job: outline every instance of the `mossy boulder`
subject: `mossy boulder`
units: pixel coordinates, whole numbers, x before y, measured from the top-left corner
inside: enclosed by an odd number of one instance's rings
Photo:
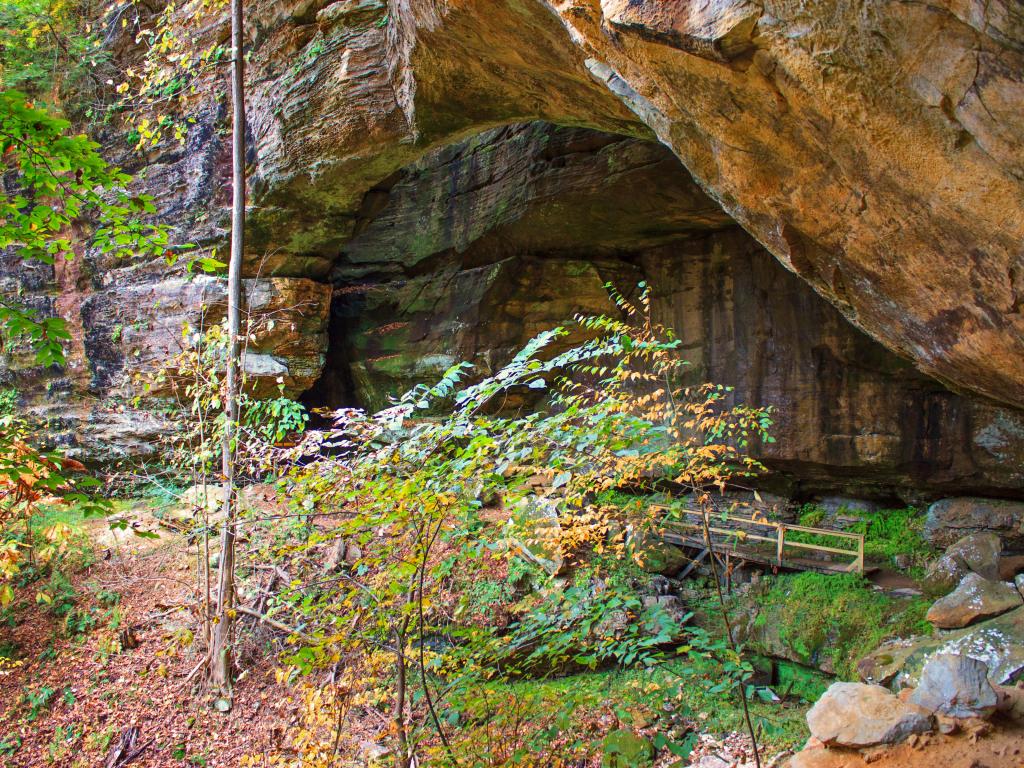
[[[917,687],[923,666],[936,654],[964,654],[985,663],[989,671],[989,680],[995,684],[1007,684],[1024,677],[1024,606],[994,618],[962,629],[938,633],[934,635],[885,643],[860,661],[857,665],[858,674],[866,682],[893,686],[892,688]]]
[[[752,591],[742,604],[736,622],[740,636],[758,653],[792,661],[849,679],[856,678],[856,660],[888,638],[915,635],[930,629],[923,618],[929,604],[920,598],[892,597],[874,589],[862,578],[853,574],[835,575],[800,573],[767,579],[759,589]]]

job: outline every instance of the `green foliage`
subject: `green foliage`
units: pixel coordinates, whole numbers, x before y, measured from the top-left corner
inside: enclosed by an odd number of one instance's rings
[[[805,572],[774,577],[766,582],[766,588],[755,597],[760,609],[755,623],[761,626],[769,624],[785,644],[811,663],[828,657],[837,676],[851,680],[857,679],[855,666],[858,660],[889,638],[931,633],[931,628],[925,619],[929,603],[921,598],[895,599],[873,588],[863,577],[853,574],[827,575]]]
[[[808,527],[819,527],[824,521],[827,514],[826,510],[819,505],[811,503],[806,503],[800,508],[798,521],[800,525]]]
[[[910,558],[912,572],[919,573],[926,563],[938,553],[927,541],[922,534],[926,517],[922,511],[912,506],[900,509],[862,510],[850,511],[840,507],[840,513],[857,518],[855,522],[845,525],[843,530],[865,535],[865,560],[891,565],[898,554]],[[823,508],[814,504],[804,504],[800,511],[799,521],[801,525],[812,527],[822,525],[828,515]],[[843,548],[853,546],[850,542],[825,541],[819,536],[797,532],[792,532],[789,536],[792,540],[826,544]]]
[[[174,428],[165,437],[169,465],[175,470],[166,481],[171,484],[214,483],[220,477],[222,454],[221,444],[225,424],[223,393],[228,348],[226,323],[215,324],[200,332],[187,323],[182,326],[182,351],[152,374],[138,379],[141,391],[135,405],[142,405],[142,393],[165,395],[166,411],[173,419]],[[273,398],[258,397],[251,389],[248,378],[243,371],[239,398],[239,423],[235,432],[236,474],[240,477],[258,478],[275,472],[273,444],[299,437],[305,430],[309,417],[304,405],[284,396],[284,380],[278,380],[278,396]],[[245,328],[242,335],[248,337],[252,329]]]
[[[627,667],[636,664],[650,666],[664,659],[667,647],[682,633],[682,626],[658,605],[644,607],[632,568],[616,568],[617,562],[610,566],[595,564],[577,570],[573,583],[562,589],[545,590],[522,617],[510,626],[503,655],[495,662],[513,674],[534,668],[557,669],[576,665],[591,668],[610,663]]]
[[[386,409],[373,415],[351,410],[336,413],[336,427],[326,440],[336,455],[294,469],[286,492],[296,515],[332,511],[332,529],[309,536],[306,548],[342,538],[359,549],[358,559],[343,566],[336,585],[289,600],[286,606],[307,634],[319,639],[288,658],[304,671],[344,658],[363,684],[398,692],[389,708],[410,712],[397,733],[399,748],[413,740],[439,759],[481,746],[469,728],[447,738],[445,724],[478,717],[479,693],[519,675],[583,667],[649,668],[674,662],[673,677],[683,685],[703,685],[711,696],[743,695],[751,667],[727,641],[699,628],[681,627],[657,605],[645,606],[639,596],[636,537],[658,528],[665,513],[651,506],[615,503],[604,491],[627,487],[651,492],[667,481],[690,489],[699,503],[710,505],[711,491],[760,468],[745,452],[753,440],[766,440],[770,417],[764,410],[732,404],[730,389],[714,385],[685,389],[675,335],[650,320],[647,289],[643,286],[638,306],[611,292],[625,319],[580,316],[577,323],[590,339],[559,353],[565,329],[539,333],[501,370],[470,384],[468,364],[453,365],[435,386],[419,385]],[[545,578],[535,594],[519,595],[524,569],[509,550],[509,539],[536,540],[560,554],[572,576],[563,587]],[[558,521],[540,530],[514,520],[500,526],[481,518],[482,499],[500,495],[506,510],[538,502],[526,480],[539,471],[552,479],[542,501],[556,511]],[[506,398],[531,390],[546,391],[548,400],[534,413],[507,415],[498,407]],[[487,577],[503,558],[509,571],[507,585]],[[508,599],[501,610],[481,610],[481,601]],[[465,589],[465,583],[490,580],[495,586]],[[308,455],[310,448],[300,445],[295,456]]]
[[[55,690],[47,686],[43,685],[37,688],[31,689],[26,689],[24,693],[24,700],[28,710],[25,718],[27,722],[33,722],[46,710],[47,710],[52,702]]]
[[[138,217],[156,213],[150,197],[129,193],[130,176],[109,165],[98,153],[99,145],[82,135],[68,135],[69,123],[31,105],[26,95],[15,91],[0,92],[0,154],[4,159],[9,182],[0,201],[0,250],[12,247],[21,258],[49,263],[74,257],[69,230],[72,223],[91,218],[99,221],[90,238],[90,245],[105,254],[163,256],[167,254],[167,227],[142,223]],[[41,317],[35,310],[0,300],[0,324],[8,338],[28,340],[40,365],[63,364],[63,343],[70,338],[62,319]]]
[[[73,723],[63,726],[56,726],[53,736],[47,746],[47,753],[51,763],[60,764],[66,761],[73,747],[82,738],[82,729],[78,724]]]
[[[890,562],[896,555],[908,555],[916,566],[920,567],[938,553],[926,540],[922,534],[926,516],[914,506],[901,509],[889,509],[859,513],[860,521],[850,526],[849,531],[865,534],[865,553],[868,558],[883,559]]]
[[[33,98],[44,98],[59,94],[63,102],[74,96],[94,95],[101,85],[97,73],[110,56],[101,43],[99,35],[92,31],[90,23],[96,16],[97,10],[91,2],[60,0],[3,0],[0,4],[0,33],[5,43],[0,49],[0,89],[16,89],[31,94]]]
[[[300,434],[305,430],[309,416],[304,406],[295,400],[282,396],[273,399],[261,400],[248,396],[243,393],[240,397],[240,409],[243,424],[248,427],[269,443],[281,442],[291,434]]]
[[[0,389],[0,418],[5,417],[11,417],[15,415],[20,395],[17,389],[11,388]]]
[[[22,743],[21,737],[17,734],[8,734],[0,737],[0,755],[9,756],[16,754],[20,748]]]

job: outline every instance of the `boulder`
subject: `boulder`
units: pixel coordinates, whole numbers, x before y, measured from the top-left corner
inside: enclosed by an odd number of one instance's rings
[[[1024,602],[1020,593],[1009,583],[990,580],[972,572],[965,576],[956,589],[948,595],[936,601],[928,611],[927,620],[940,629],[952,629],[965,627],[977,621],[996,616],[1021,606]]]
[[[957,718],[987,718],[995,712],[999,699],[988,679],[988,668],[983,662],[961,654],[936,654],[924,666],[919,684],[909,698],[909,702],[925,709],[932,713]]]
[[[997,709],[1003,716],[1018,722],[1024,722],[1024,687],[1016,686],[995,686],[996,693],[999,698]]]
[[[958,540],[946,550],[946,555],[960,559],[970,570],[988,579],[995,580],[999,578],[999,562],[1002,545],[998,536],[992,533],[975,533],[963,537]]]
[[[930,717],[918,708],[904,702],[883,687],[858,683],[837,682],[832,685],[813,706],[806,716],[811,735],[829,746],[860,748],[883,744],[898,743],[912,734],[928,732],[931,727]]]
[[[886,643],[860,661],[857,667],[858,673],[865,682],[882,685],[891,685],[894,689],[917,686],[924,667],[933,656],[943,654],[962,654],[986,663],[990,681],[994,684],[1008,684],[1024,675],[1024,606],[997,617],[958,630],[937,633],[934,637],[922,637]]]
[[[653,535],[645,535],[632,543],[635,558],[645,572],[658,575],[673,576],[689,563],[690,559],[682,548],[661,539]]]
[[[924,529],[924,537],[934,545],[940,547],[948,546],[966,533],[991,533],[1001,538],[1004,547],[1011,550],[1024,549],[1024,502],[972,497],[957,497],[943,499],[932,504],[929,508]]]
[[[934,598],[946,595],[953,591],[966,575],[971,571],[960,557],[946,553],[931,564],[920,584],[922,591],[927,595]]]
[[[969,572],[977,573],[985,578],[994,580],[999,578],[999,564],[1001,545],[999,537],[991,533],[977,533],[964,536],[948,547],[944,554],[929,567],[921,586],[926,593],[934,597],[945,595],[952,591]]]

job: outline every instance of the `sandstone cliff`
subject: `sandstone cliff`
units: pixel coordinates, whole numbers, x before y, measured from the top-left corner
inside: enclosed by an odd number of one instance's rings
[[[777,442],[766,456],[773,468],[809,488],[833,486],[879,494],[936,495],[951,488],[1019,495],[1024,453],[1024,195],[1023,122],[1024,18],[1010,2],[712,2],[436,0],[293,0],[252,3],[249,128],[253,145],[248,270],[253,308],[281,321],[254,342],[250,370],[314,404],[380,404],[387,393],[430,377],[458,357],[492,366],[528,336],[579,311],[604,311],[602,282],[650,279],[657,292],[656,310],[682,333],[696,374],[733,384],[744,401],[777,406]],[[161,264],[110,263],[94,253],[56,273],[4,262],[2,290],[18,291],[69,317],[77,334],[69,371],[26,371],[22,360],[4,374],[86,454],[145,454],[160,424],[130,415],[128,374],[174,349],[182,321],[217,312],[218,287]],[[223,101],[213,75],[188,106],[193,123],[185,149],[167,143],[130,162],[184,242],[218,243],[224,235],[227,196]],[[203,37],[223,36],[223,20],[196,30]],[[120,37],[117,56],[137,55]]]

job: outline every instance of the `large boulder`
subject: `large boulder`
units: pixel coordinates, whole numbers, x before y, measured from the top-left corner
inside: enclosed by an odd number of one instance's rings
[[[911,694],[909,702],[933,713],[958,718],[986,718],[992,715],[999,701],[997,694],[988,679],[988,667],[982,662],[965,655],[937,654],[930,659],[923,669],[918,687]]]
[[[978,533],[988,533],[997,535],[1006,549],[1011,550],[1024,549],[1024,502],[972,497],[945,498],[932,504],[929,508],[923,534],[934,545],[940,547],[949,546],[965,534]]]
[[[946,554],[958,558],[963,561],[970,570],[984,578],[994,580],[999,578],[999,562],[1002,545],[998,536],[993,533],[975,533],[962,537],[947,549]]]
[[[959,585],[952,593],[936,601],[928,611],[927,618],[932,624],[941,629],[950,629],[961,628],[980,620],[996,616],[1021,606],[1024,602],[1020,594],[1012,584],[987,579],[973,572],[963,578]]]
[[[999,578],[999,564],[1001,545],[999,537],[991,533],[975,533],[963,537],[948,547],[944,554],[931,565],[921,585],[928,595],[939,596],[947,594],[955,588],[969,572],[977,573],[985,578],[994,580]]]
[[[814,705],[807,714],[807,722],[812,735],[826,745],[859,748],[896,743],[913,734],[927,732],[931,727],[930,717],[917,707],[904,702],[883,687],[858,683],[837,682],[833,684]]]
[[[990,681],[994,684],[1008,684],[1024,676],[1024,606],[997,617],[957,630],[937,633],[934,637],[922,637],[885,643],[858,663],[857,672],[865,682],[890,686],[895,689],[918,686],[926,662],[938,654],[956,654],[969,656],[986,664]]]

